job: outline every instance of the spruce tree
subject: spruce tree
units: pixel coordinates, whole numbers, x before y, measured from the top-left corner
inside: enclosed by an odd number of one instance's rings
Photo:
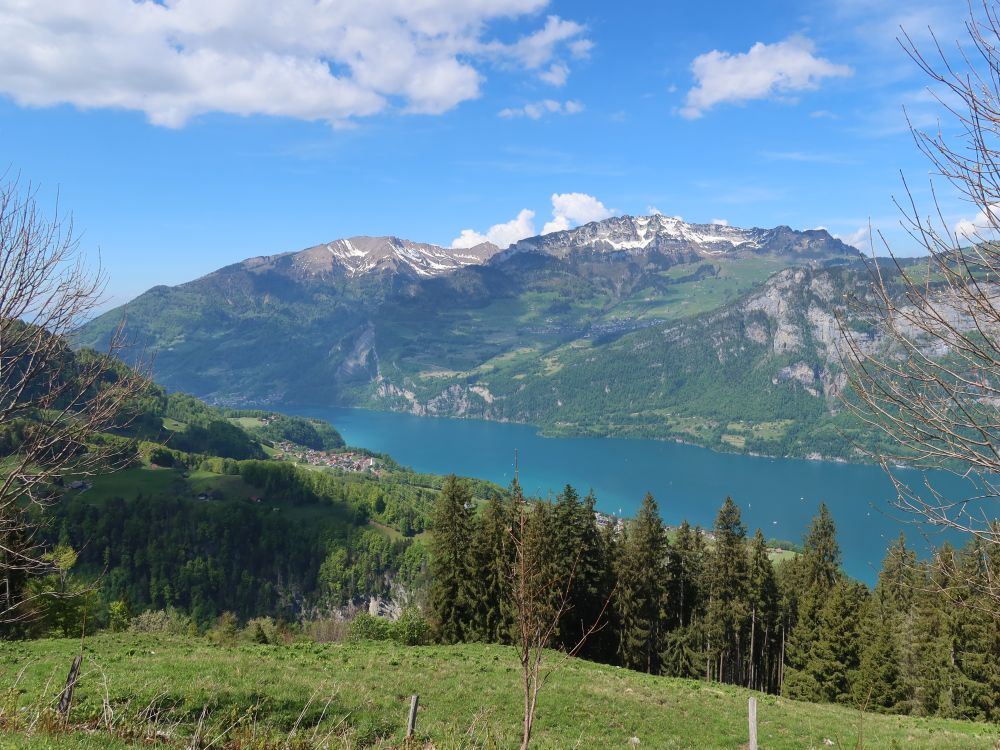
[[[806,569],[806,585],[822,592],[828,591],[840,578],[841,553],[836,537],[836,531],[834,522],[825,503],[820,503],[818,515],[811,521],[810,529],[805,538],[803,556]]]
[[[853,699],[853,686],[857,679],[857,671],[860,665],[861,637],[860,629],[861,613],[868,596],[868,590],[861,583],[841,581],[834,586],[819,611],[817,632],[810,655],[801,675],[803,687],[808,686],[805,693],[796,697],[814,701],[849,702]]]
[[[758,527],[751,543],[748,577],[748,599],[750,610],[750,641],[747,685],[752,689],[773,690],[776,682],[776,673],[773,668],[775,660],[775,636],[778,613],[778,592],[773,568],[763,534]]]
[[[660,672],[660,654],[662,646],[661,611],[664,607],[667,589],[666,572],[667,538],[653,495],[647,494],[636,518],[625,530],[617,557],[615,603],[620,631],[619,654],[623,666],[651,673]]]
[[[907,549],[903,533],[887,551],[864,623],[864,647],[862,657],[862,684],[859,688],[858,700],[866,701],[871,690],[870,704],[874,709],[892,712],[908,711],[910,694],[915,690],[919,668],[917,661],[918,619],[915,604],[919,572],[915,553]]]
[[[690,526],[687,521],[682,521],[669,553],[671,573],[668,601],[670,605],[665,623],[666,630],[662,659],[664,673],[674,676],[692,678],[703,677],[705,673],[703,658],[705,635],[704,627],[705,615],[705,593],[709,588],[705,579],[707,554],[704,534],[700,528]]]
[[[803,552],[800,558],[793,563],[793,570],[786,576],[784,617],[787,633],[781,692],[786,696],[803,700],[822,700],[823,690],[816,682],[816,669],[810,667],[814,649],[821,635],[820,615],[829,594],[840,578],[840,552],[834,523],[825,504],[821,504],[804,539]]]
[[[463,640],[467,634],[474,636],[472,597],[470,582],[470,559],[469,554],[472,526],[470,510],[471,494],[466,484],[453,475],[446,478],[446,482],[435,504],[432,520],[433,526],[430,549],[430,565],[432,577],[429,598],[437,638],[444,643],[455,643]]]
[[[749,645],[748,562],[746,543],[746,528],[741,519],[740,511],[731,497],[727,497],[717,516],[714,528],[715,546],[708,562],[708,603],[706,621],[708,644],[709,674],[723,682],[740,683],[744,682],[746,650]]]
[[[853,689],[856,703],[869,709],[895,713],[906,711],[907,688],[901,667],[897,636],[897,621],[899,614],[890,607],[876,594],[866,605],[862,630],[864,634],[858,679]]]
[[[508,510],[495,495],[486,504],[479,515],[474,534],[474,541],[471,547],[472,565],[470,576],[474,598],[475,617],[472,630],[476,639],[488,642],[510,643],[511,612],[509,599],[511,567],[513,563]]]
[[[1000,568],[980,539],[974,537],[959,553],[948,594],[950,606],[954,608],[955,615],[952,621],[953,656],[958,673],[953,698],[953,711],[959,717],[976,720],[995,720],[1000,717],[1000,708],[997,704],[997,696],[1000,691],[1000,623],[995,613],[996,602],[991,595]]]
[[[567,646],[575,646],[584,633],[593,628],[597,628],[584,643],[579,653],[585,658],[607,661],[613,659],[615,655],[610,634],[605,632],[610,623],[609,616],[612,586],[610,572],[610,563],[602,534],[597,526],[595,512],[596,498],[590,491],[576,507],[574,515],[574,526],[580,552],[575,576],[571,590],[570,608],[561,627]]]

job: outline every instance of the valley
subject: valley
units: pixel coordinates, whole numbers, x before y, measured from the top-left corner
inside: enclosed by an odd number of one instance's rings
[[[79,342],[100,347],[125,309],[129,334],[156,357],[156,377],[169,388],[187,390],[220,405],[313,404],[355,406],[437,416],[466,417],[536,425],[547,434],[680,439],[719,450],[776,455],[860,458],[842,433],[870,446],[875,437],[841,414],[837,320],[843,297],[867,273],[854,250],[821,230],[757,229],[691,225],[661,216],[626,216],[522,241],[502,251],[495,247],[456,251],[391,238],[353,238],[292,253],[248,260],[178,287],[156,287],[119,310],[109,312],[81,329]]]
[[[820,503],[826,503],[841,530],[843,569],[852,577],[874,585],[887,543],[904,530],[916,545],[924,532],[935,545],[943,539],[933,528],[903,524],[890,502],[896,497],[891,482],[881,469],[871,465],[734,455],[664,440],[563,437],[543,437],[532,427],[471,419],[433,418],[371,410],[299,406],[285,408],[290,412],[325,419],[336,425],[348,441],[386,454],[424,474],[444,474],[452,471],[507,486],[513,477],[514,455],[517,450],[520,482],[530,496],[553,498],[568,482],[582,491],[593,491],[599,511],[633,519],[646,491],[658,499],[666,524],[676,525],[685,520],[709,529],[721,501],[730,494],[741,507],[749,529],[760,528],[768,538],[797,545]],[[939,476],[940,485],[959,492],[967,488],[958,478]]]

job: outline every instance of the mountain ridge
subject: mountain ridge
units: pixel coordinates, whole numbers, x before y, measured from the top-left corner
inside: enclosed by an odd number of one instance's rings
[[[797,268],[819,273],[854,265],[860,253],[823,230],[755,229],[689,224],[666,216],[625,216],[524,240],[509,247],[448,248],[391,237],[349,237],[293,252],[249,258],[175,287],[155,287],[128,304],[128,332],[156,357],[158,379],[169,388],[188,391],[220,404],[318,403],[396,409],[449,416],[474,416],[536,424],[551,432],[681,438],[723,449],[747,448],[754,442],[722,440],[729,421],[785,422],[800,416],[813,428],[832,414],[829,357],[809,331],[798,328],[803,347],[797,358],[753,338],[789,337],[787,315],[809,316],[801,289],[806,277],[795,277],[782,291],[791,302],[757,311],[757,317],[724,313],[779,273]],[[739,390],[775,391],[760,408],[734,402],[717,376],[717,352],[664,338],[661,329],[725,319],[729,328],[715,335],[755,355],[727,374]],[[80,331],[80,343],[100,347],[122,314],[116,309],[91,322]],[[776,444],[754,450],[788,452],[789,444]],[[806,370],[828,374],[806,384]],[[793,451],[809,453],[805,439]],[[692,430],[691,419],[706,427]]]

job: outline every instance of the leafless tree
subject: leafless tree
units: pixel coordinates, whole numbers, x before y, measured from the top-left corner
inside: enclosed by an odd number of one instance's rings
[[[521,750],[528,750],[531,741],[540,691],[547,680],[567,658],[577,655],[592,635],[606,625],[605,613],[613,595],[609,595],[595,621],[583,631],[578,641],[557,660],[546,660],[546,652],[553,642],[560,622],[570,608],[570,599],[578,558],[568,571],[554,571],[546,548],[549,540],[538,518],[524,499],[516,479],[512,488],[513,512],[509,531],[513,551],[510,575],[511,597],[514,619],[514,641],[521,669],[523,700],[523,716]]]
[[[58,498],[65,478],[81,479],[115,467],[125,459],[120,441],[98,439],[98,435],[124,427],[131,418],[132,404],[149,383],[137,370],[127,368],[115,361],[124,344],[121,325],[114,333],[105,357],[92,352],[71,352],[70,337],[101,306],[105,275],[86,264],[70,220],[60,217],[57,204],[53,218],[45,215],[38,205],[36,189],[10,178],[0,185],[0,447],[0,555],[0,623],[25,618],[32,609],[20,594],[24,580],[52,570],[38,530],[46,512]]]
[[[875,455],[894,482],[898,506],[931,525],[973,536],[991,545],[1000,544],[1000,527],[995,524],[1000,496],[1000,174],[1000,25],[997,6],[988,1],[971,7],[966,27],[969,41],[948,52],[931,33],[931,52],[923,52],[905,31],[900,39],[903,48],[929,79],[943,117],[934,131],[922,130],[909,121],[915,143],[931,163],[931,213],[924,215],[910,186],[904,182],[906,199],[898,202],[906,231],[927,254],[919,259],[900,259],[881,232],[873,234],[872,245],[889,257],[867,261],[874,281],[869,291],[858,296],[841,321],[849,388],[845,404],[885,439]],[[950,225],[937,194],[943,185],[956,190],[978,216],[974,221]],[[922,470],[918,482],[898,468],[911,467]],[[941,471],[956,475],[959,479],[942,481]]]

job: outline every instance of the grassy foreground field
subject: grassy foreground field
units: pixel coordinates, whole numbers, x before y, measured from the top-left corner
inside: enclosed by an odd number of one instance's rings
[[[384,642],[368,643],[218,646],[204,639],[126,634],[89,638],[68,731],[62,729],[38,707],[55,704],[79,640],[52,640],[0,643],[0,750],[86,750],[148,747],[185,748],[201,720],[202,748],[401,748],[410,693],[420,693],[416,748],[516,748],[520,705],[516,664],[512,649],[483,645],[407,647]],[[540,699],[536,748],[738,748],[747,746],[747,690],[695,681],[653,677],[571,659],[552,675]],[[857,748],[860,713],[850,708],[802,703],[758,694],[761,750],[838,747]],[[1000,726],[866,714],[863,718],[864,748],[948,749],[1000,748]]]

